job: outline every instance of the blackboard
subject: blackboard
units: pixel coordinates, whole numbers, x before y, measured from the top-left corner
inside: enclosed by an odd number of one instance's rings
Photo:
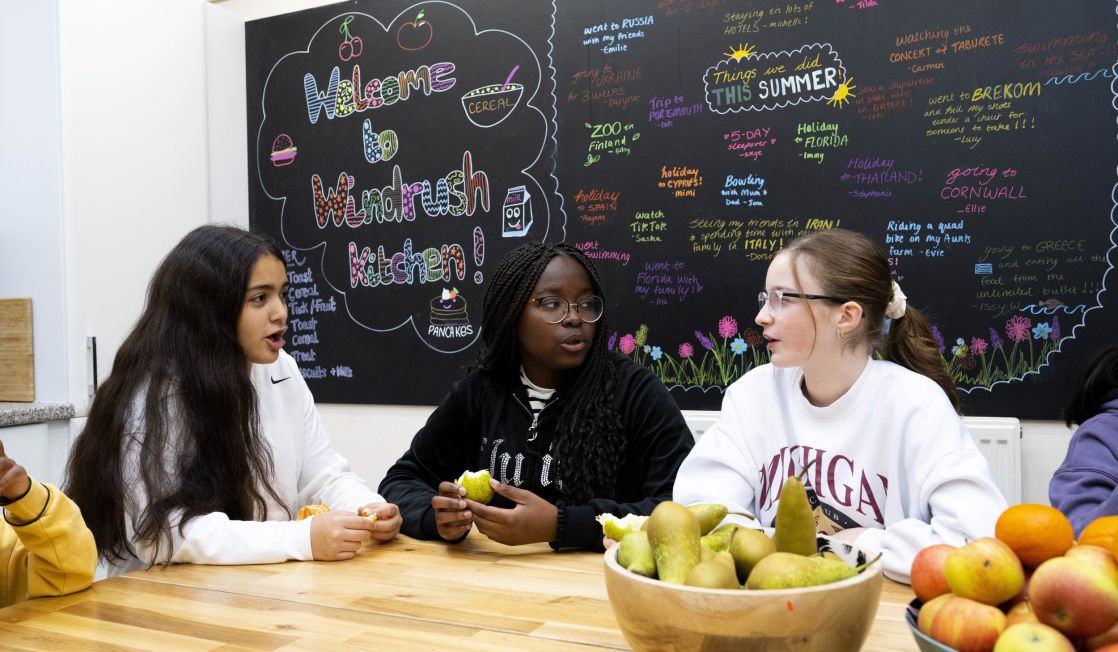
[[[1116,58],[1115,4],[1109,3],[696,0],[376,2],[357,0],[246,23],[250,222],[282,241],[292,280],[288,343],[319,402],[435,404],[476,355],[486,276],[503,254],[528,238],[569,241],[595,259],[606,285],[609,344],[657,373],[683,408],[718,409],[726,385],[767,358],[753,318],[767,263],[785,242],[808,231],[842,226],[866,233],[887,248],[895,279],[932,321],[969,413],[1054,419],[1066,398],[1067,386],[1091,351],[1114,338],[1114,308],[1103,309],[1114,260]]]

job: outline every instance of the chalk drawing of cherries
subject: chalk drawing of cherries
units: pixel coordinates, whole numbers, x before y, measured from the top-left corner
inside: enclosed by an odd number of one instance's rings
[[[339,56],[342,61],[348,61],[353,58],[360,56],[363,51],[363,40],[359,37],[350,36],[349,25],[356,18],[351,15],[346,18],[339,28],[339,32],[345,37],[338,49]]]
[[[399,47],[407,51],[417,51],[426,47],[431,41],[433,37],[433,27],[429,22],[423,19],[424,13],[421,9],[414,20],[403,23],[397,33],[397,43]]]

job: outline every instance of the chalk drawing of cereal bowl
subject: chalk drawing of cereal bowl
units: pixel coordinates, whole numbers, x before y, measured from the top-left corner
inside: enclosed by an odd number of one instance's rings
[[[516,83],[508,83],[480,87],[470,91],[461,98],[462,106],[469,121],[476,126],[486,128],[495,126],[507,118],[519,103],[523,92],[523,85]]]

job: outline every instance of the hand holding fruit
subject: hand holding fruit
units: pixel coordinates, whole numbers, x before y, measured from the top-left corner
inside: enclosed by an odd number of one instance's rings
[[[402,524],[402,517],[396,504],[382,502],[374,502],[358,508],[358,514],[372,521],[374,526],[371,536],[372,540],[379,542],[387,542],[397,535]]]
[[[432,497],[432,506],[435,511],[436,528],[439,536],[448,541],[455,541],[466,535],[473,525],[473,514],[468,510],[465,498],[467,492],[465,488],[451,482],[440,482],[438,495]]]
[[[473,520],[479,531],[494,541],[508,545],[517,545],[541,542],[550,542],[556,538],[558,513],[556,506],[544,499],[529,491],[516,488],[491,479],[490,484],[493,490],[515,504],[513,508],[501,508],[489,506],[466,498],[466,503],[473,513]]]
[[[355,513],[339,511],[331,511],[314,516],[311,523],[311,539],[312,555],[315,560],[326,561],[344,560],[353,558],[364,543],[372,538],[376,522]]]

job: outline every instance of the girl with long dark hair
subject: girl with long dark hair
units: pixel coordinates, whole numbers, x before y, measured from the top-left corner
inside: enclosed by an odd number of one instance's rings
[[[727,389],[719,421],[706,432],[680,470],[674,497],[680,503],[725,502],[733,510],[756,514],[760,525],[772,526],[784,479],[807,470],[804,480],[816,517],[817,531],[882,552],[887,575],[906,582],[914,555],[925,546],[943,542],[958,546],[973,538],[993,535],[994,524],[1006,505],[986,462],[957,413],[956,392],[925,317],[910,304],[891,274],[885,253],[865,235],[836,228],[797,238],[770,261],[755,323],[761,326],[772,363],[753,369]]]
[[[206,225],[187,234],[159,265],[150,283],[143,313],[117,352],[110,375],[96,393],[85,428],[75,442],[68,466],[67,494],[78,504],[111,574],[164,563],[245,564],[317,559],[351,559],[365,540],[388,541],[399,531],[398,509],[370,490],[331,446],[310,393],[293,359],[282,350],[287,314],[287,276],[281,252],[269,238],[232,227]],[[291,521],[300,505],[323,502],[335,510],[304,521]]]
[[[1102,348],[1086,365],[1063,414],[1068,427],[1079,424],[1070,441],[1065,459],[1050,481],[1049,494],[1051,504],[1067,515],[1077,536],[1094,520],[1106,516],[1118,516],[1118,344]]]
[[[509,545],[548,541],[554,547],[602,548],[602,530],[594,518],[600,514],[649,514],[658,502],[669,499],[678,466],[692,445],[692,436],[666,388],[650,371],[607,349],[603,291],[594,266],[578,249],[567,245],[533,242],[514,249],[499,262],[484,298],[481,348],[476,368],[455,386],[414,438],[410,448],[388,472],[378,490],[399,505],[404,517],[403,533],[417,538],[461,541],[474,525],[489,538]],[[451,481],[465,471],[489,469],[495,496],[489,505],[465,499],[465,490]]]

